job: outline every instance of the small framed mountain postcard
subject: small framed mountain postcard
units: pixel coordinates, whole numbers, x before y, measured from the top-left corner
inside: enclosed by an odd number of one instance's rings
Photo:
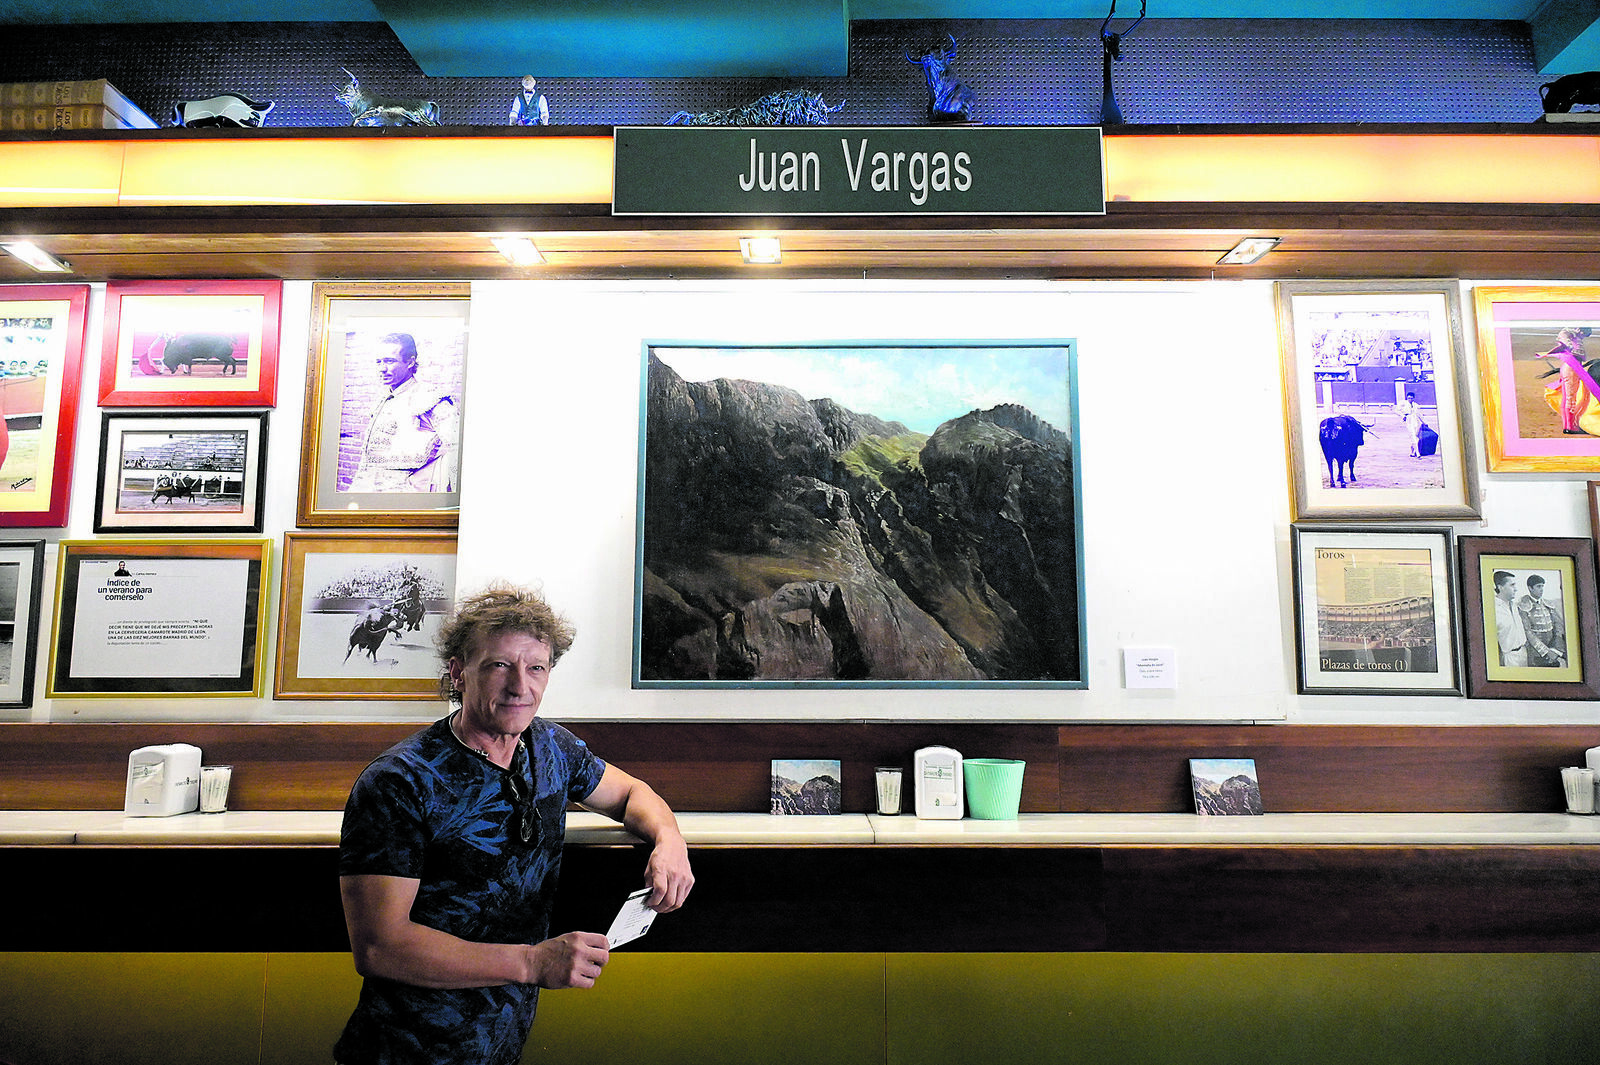
[[[1264,813],[1260,788],[1254,760],[1245,758],[1222,758],[1218,759],[1190,759],[1191,780],[1196,812],[1200,815],[1260,815]]]
[[[841,762],[837,760],[815,759],[773,759],[771,765],[771,798],[770,813],[776,815],[836,815],[842,813]]]

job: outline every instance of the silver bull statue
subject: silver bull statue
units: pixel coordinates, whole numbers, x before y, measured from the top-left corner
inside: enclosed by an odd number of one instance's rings
[[[346,68],[341,68],[351,80],[336,96],[350,111],[353,126],[372,126],[441,125],[438,105],[435,101],[412,97],[382,96],[363,91],[356,76]]]

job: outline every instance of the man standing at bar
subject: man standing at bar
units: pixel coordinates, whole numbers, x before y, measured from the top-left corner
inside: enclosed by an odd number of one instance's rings
[[[333,1052],[339,1065],[511,1065],[521,1059],[541,988],[591,988],[609,959],[607,939],[597,932],[572,932],[546,939],[569,801],[614,818],[652,846],[643,874],[650,908],[663,913],[679,908],[693,885],[686,846],[670,808],[648,785],[598,758],[568,730],[536,717],[552,667],[572,643],[573,631],[537,594],[505,584],[466,599],[436,637],[453,712],[379,756],[358,778],[347,803],[340,845],[340,889],[357,971],[365,978],[359,1002]]]

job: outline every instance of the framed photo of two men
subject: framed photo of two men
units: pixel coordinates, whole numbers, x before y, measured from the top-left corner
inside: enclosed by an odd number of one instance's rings
[[[458,523],[461,419],[467,348],[470,287],[463,283],[323,283],[313,284],[313,306],[297,521],[300,526],[454,526]]]
[[[1463,537],[1459,539],[1468,696],[1486,698],[1593,700],[1600,697],[1600,645],[1597,641],[1597,617],[1600,613],[1592,541],[1586,538],[1524,537]]]

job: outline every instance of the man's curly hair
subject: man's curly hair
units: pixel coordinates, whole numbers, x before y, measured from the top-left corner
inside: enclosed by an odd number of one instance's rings
[[[550,646],[552,668],[571,646],[576,632],[566,618],[555,612],[539,593],[507,582],[497,582],[459,602],[452,613],[442,624],[435,638],[436,649],[444,665],[457,658],[465,662],[488,638],[505,633],[523,633],[544,641]],[[447,670],[440,676],[441,693],[448,699],[454,695]]]

